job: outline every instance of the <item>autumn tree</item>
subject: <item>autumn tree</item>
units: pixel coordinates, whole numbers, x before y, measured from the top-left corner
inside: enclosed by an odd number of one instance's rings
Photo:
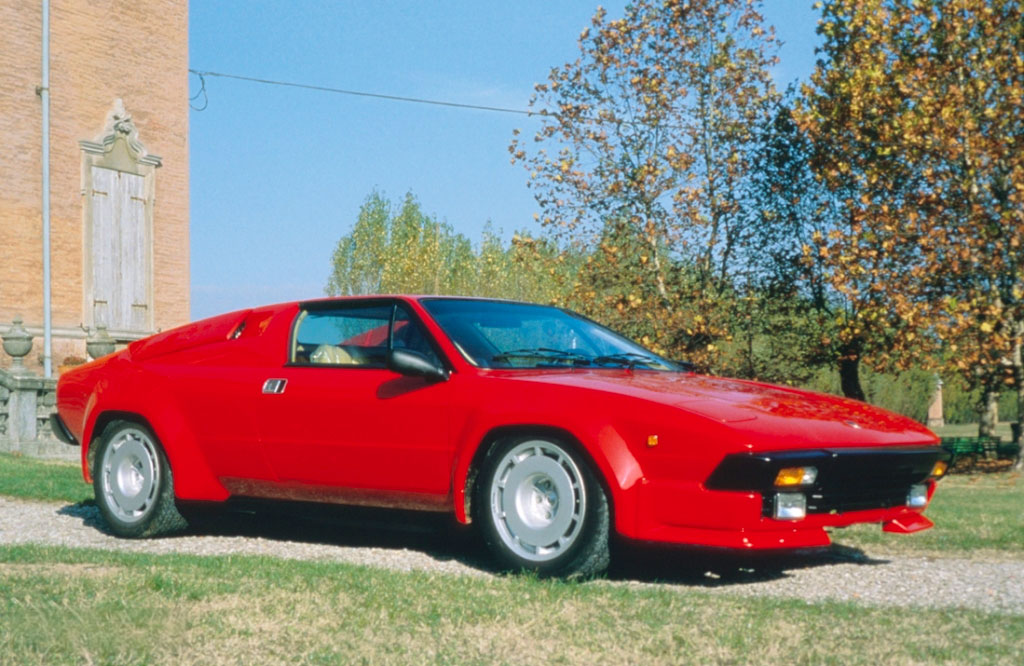
[[[814,141],[816,173],[843,199],[845,224],[820,240],[812,251],[828,255],[833,285],[862,313],[861,333],[872,339],[881,330],[892,351],[878,360],[909,363],[919,353],[941,346],[945,356],[973,386],[983,387],[989,403],[1007,381],[1018,389],[1018,404],[1024,407],[1024,369],[1019,358],[1024,329],[1024,59],[1024,18],[1017,0],[828,0],[819,28],[825,44],[799,119]],[[991,434],[983,419],[982,434]]]
[[[580,287],[605,300],[590,304],[600,311],[628,312],[631,318],[652,323],[645,331],[656,347],[674,355],[687,355],[707,368],[717,357],[715,341],[726,337],[734,268],[743,262],[749,205],[745,176],[749,168],[752,131],[768,113],[775,94],[768,68],[774,62],[775,38],[763,25],[755,0],[639,0],[627,6],[623,19],[611,19],[600,9],[579,38],[580,55],[574,62],[552,69],[546,82],[539,85],[529,107],[540,116],[541,127],[530,140],[517,134],[510,145],[513,161],[525,165],[541,214],[541,223],[559,239],[570,239],[591,251],[591,264],[582,277],[601,275],[600,288]]]

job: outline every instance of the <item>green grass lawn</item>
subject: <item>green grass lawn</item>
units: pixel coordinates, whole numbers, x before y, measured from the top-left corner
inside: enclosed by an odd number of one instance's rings
[[[74,503],[93,498],[92,487],[84,482],[80,465],[72,463],[55,461],[43,461],[10,454],[0,454],[0,495],[42,500],[64,501]]]
[[[978,423],[970,424],[952,424],[933,429],[934,432],[941,437],[978,437]],[[1004,441],[1011,441],[1011,431],[1009,422],[1001,422],[997,424],[996,435],[1000,436]]]
[[[543,581],[521,576],[492,579],[252,557],[149,556],[43,547],[0,547],[0,661],[15,664],[203,664],[496,663],[523,664],[746,663],[827,664],[929,663],[1015,664],[1024,661],[1024,617],[965,611],[887,608],[722,595],[695,589]]]

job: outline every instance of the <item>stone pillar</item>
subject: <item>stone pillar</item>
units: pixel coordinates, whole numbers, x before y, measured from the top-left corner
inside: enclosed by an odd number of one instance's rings
[[[37,435],[36,410],[36,401],[37,395],[34,387],[30,390],[25,389],[20,385],[32,376],[22,360],[32,349],[32,336],[25,331],[20,317],[16,317],[6,333],[2,335],[3,348],[12,358],[12,365],[4,383],[9,392],[7,396],[7,411],[6,434],[8,441],[15,446],[23,442],[35,440]]]
[[[34,457],[55,457],[71,459],[77,454],[74,448],[63,445],[52,437],[47,421],[49,414],[54,410],[57,379],[43,378],[35,375],[23,364],[23,359],[31,350],[33,337],[24,330],[20,319],[15,319],[12,326],[2,336],[2,347],[13,359],[10,370],[0,369],[0,451],[14,452]]]
[[[0,451],[18,453],[31,457],[77,460],[79,449],[64,444],[53,437],[48,424],[49,415],[55,410],[57,380],[34,376],[16,376],[0,368]]]
[[[942,391],[943,383],[939,376],[935,374],[936,386],[935,391],[928,409],[926,424],[929,428],[941,427],[945,425],[944,420],[943,397]]]
[[[35,440],[37,436],[37,392],[35,387],[27,388],[16,388],[11,391],[8,402],[9,413],[7,426],[8,437],[12,443],[18,444]]]

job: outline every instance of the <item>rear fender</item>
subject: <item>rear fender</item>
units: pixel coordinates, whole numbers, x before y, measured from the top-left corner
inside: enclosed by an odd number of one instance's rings
[[[220,501],[228,498],[228,493],[213,474],[195,436],[187,427],[177,402],[170,393],[160,387],[160,379],[134,371],[130,376],[119,375],[115,381],[103,380],[96,388],[87,405],[86,418],[82,442],[82,460],[85,479],[91,482],[91,452],[104,427],[113,420],[135,421],[148,426],[160,441],[174,475],[175,496],[179,499]]]

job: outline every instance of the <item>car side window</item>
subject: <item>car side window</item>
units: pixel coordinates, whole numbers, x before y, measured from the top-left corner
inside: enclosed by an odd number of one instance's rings
[[[353,366],[376,368],[386,367],[388,336],[391,323],[392,306],[388,304],[325,309],[308,309],[300,313],[295,332],[291,362],[301,364]],[[438,360],[421,325],[400,305],[396,311],[393,343],[395,348],[412,349],[434,360]]]
[[[399,307],[396,312],[393,340],[393,348],[410,350],[421,354],[436,365],[443,365],[435,352],[428,336],[420,322],[410,316],[405,308]]]

